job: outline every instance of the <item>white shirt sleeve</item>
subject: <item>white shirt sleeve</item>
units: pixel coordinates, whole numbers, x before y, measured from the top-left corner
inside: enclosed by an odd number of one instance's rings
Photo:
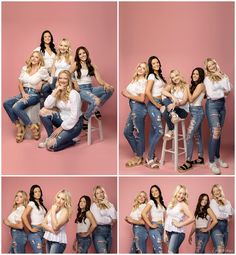
[[[231,205],[229,201],[227,200],[225,205],[221,205],[217,204],[218,203],[214,200],[216,199],[212,199],[210,203],[210,207],[213,211],[217,218],[218,219],[228,219],[229,216],[233,214],[233,210]]]
[[[154,82],[155,78],[155,76],[152,72],[152,74],[149,74],[148,79],[149,80],[153,80]]]
[[[23,82],[23,78],[26,72],[26,66],[23,66],[21,70],[20,76],[19,77],[19,81],[22,82]]]
[[[42,80],[47,81],[49,78],[50,77],[47,69],[43,67],[39,70],[40,72],[41,81]]]
[[[46,99],[44,103],[44,107],[49,109],[53,108],[56,104],[56,97],[55,97],[51,95],[49,95]]]
[[[151,204],[151,207],[155,206],[154,201],[153,200],[149,200],[148,203],[150,206]]]
[[[93,202],[90,209],[97,223],[97,224],[102,225],[110,224],[112,223],[112,219],[116,219],[116,212],[114,206],[108,209],[102,209],[98,208],[96,204],[94,203]]]

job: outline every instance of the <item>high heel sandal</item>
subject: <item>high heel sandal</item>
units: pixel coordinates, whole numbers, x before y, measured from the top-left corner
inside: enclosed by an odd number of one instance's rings
[[[193,164],[204,164],[204,158],[199,156],[198,155],[198,159],[193,160],[192,163]]]
[[[20,124],[16,124],[17,130],[16,138],[16,142],[19,143],[23,142],[25,134],[26,131],[25,126],[19,123]]]
[[[179,172],[190,170],[188,169],[192,168],[192,161],[186,160],[186,161],[182,166],[178,167],[178,171],[181,171]]]
[[[40,138],[40,124],[38,123],[34,123],[36,124],[31,124],[30,128],[32,133],[32,138],[33,136],[34,140],[39,140]]]

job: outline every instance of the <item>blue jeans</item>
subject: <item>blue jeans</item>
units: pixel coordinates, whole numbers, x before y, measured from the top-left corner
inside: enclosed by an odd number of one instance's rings
[[[215,253],[224,253],[226,249],[228,241],[228,221],[226,220],[218,220],[218,222],[211,231],[211,238],[213,242],[214,250]]]
[[[168,232],[167,230],[168,240],[169,240],[168,243],[168,252],[171,253],[179,253],[179,250],[180,246],[184,240],[185,236],[185,233],[172,232]]]
[[[163,99],[163,103],[166,107],[165,111],[162,114],[165,120],[169,130],[174,130],[174,125],[171,120],[171,116],[169,112],[167,110],[167,106],[170,104],[172,104],[172,101],[168,98]],[[185,119],[187,117],[188,113],[189,112],[187,112],[183,109],[179,107],[175,107],[173,111],[182,119]]]
[[[39,229],[39,231],[34,233],[32,232],[28,233],[28,239],[32,248],[34,254],[35,253],[43,253],[43,240],[44,232],[43,228],[38,226],[34,226],[32,225],[33,228],[35,228]]]
[[[77,245],[78,253],[88,253],[88,250],[91,245],[91,238],[90,236],[86,237],[80,237],[79,233],[77,233],[76,236],[77,241]]]
[[[206,113],[210,130],[210,137],[208,147],[209,160],[211,164],[215,161],[215,157],[220,159],[220,149],[221,137],[221,133],[226,115],[225,101],[224,97],[220,99],[216,100],[207,99],[206,106]]]
[[[186,141],[187,145],[187,160],[191,161],[192,160],[193,150],[193,136],[196,140],[196,142],[198,146],[198,156],[203,157],[203,149],[202,130],[202,123],[204,118],[204,114],[203,107],[201,106],[190,106],[191,119],[190,122],[187,132],[187,137]]]
[[[25,253],[25,248],[27,240],[27,235],[24,230],[11,228],[11,232],[12,240],[9,250],[9,253]]]
[[[79,85],[80,89],[80,94],[82,101],[84,101],[88,103],[88,107],[84,115],[86,119],[89,119],[96,110],[97,108],[98,107],[102,106],[112,95],[113,93],[113,91],[107,91],[102,87],[104,86],[99,86],[93,87],[92,84],[81,84],[83,85]],[[99,105],[99,106],[96,105],[96,98],[100,98],[101,102]]]
[[[48,148],[52,151],[59,151],[64,149],[75,144],[76,142],[72,140],[74,138],[78,136],[81,132],[83,124],[83,118],[81,115],[77,123],[72,129],[68,130],[64,130],[56,137],[56,141],[54,145],[50,148]],[[53,127],[55,126],[56,128],[60,127],[63,121],[61,118],[60,113],[56,112],[53,112],[52,114],[45,116],[40,116],[40,118],[46,130],[48,137],[50,137],[53,132]]]
[[[66,247],[66,244],[64,243],[62,243],[50,241],[47,240],[46,245],[46,252],[49,253],[63,253]]]
[[[209,240],[210,234],[209,232],[201,232],[200,229],[196,229],[195,232],[195,243],[196,247],[195,249],[195,253],[205,253],[205,249],[207,244]]]
[[[146,253],[147,251],[147,243],[148,233],[145,227],[145,225],[133,225],[133,235],[134,235],[131,248],[130,251],[130,253]]]
[[[42,88],[41,89],[41,94],[44,100],[50,95],[55,88],[56,87],[57,77],[52,77],[52,81],[51,83],[47,83],[43,84]]]
[[[124,131],[124,135],[129,143],[133,151],[138,157],[142,157],[145,150],[145,132],[144,134],[145,128],[145,119],[147,112],[145,103],[141,103],[130,99],[129,103],[131,111],[131,112],[128,117]]]
[[[111,225],[97,225],[96,229],[93,231],[92,236],[94,247],[96,251],[96,253],[109,253],[111,252],[112,242],[112,230]]]
[[[28,94],[29,94],[29,98],[27,100],[23,100],[22,97],[22,95],[20,94],[7,100],[3,103],[3,106],[9,117],[14,124],[15,122],[21,120],[27,127],[27,125],[31,125],[32,123],[26,112],[24,110],[28,107],[34,105],[35,105],[40,102],[40,98],[39,93],[35,90],[31,88],[28,88],[24,87],[24,91]]]
[[[163,236],[164,230],[163,225],[159,224],[158,223],[158,227],[154,229],[152,228],[149,229],[149,236],[152,242],[153,250],[154,253],[158,253],[159,254],[163,253],[162,246],[163,240]],[[151,222],[154,224],[156,224],[156,222]]]
[[[155,158],[155,152],[157,144],[159,140],[163,134],[163,129],[161,119],[161,114],[160,109],[159,109],[149,101],[147,105],[148,114],[149,114],[151,120],[151,124],[149,136],[149,146],[148,159],[150,160]],[[163,104],[162,103],[160,99],[155,99],[157,103]]]

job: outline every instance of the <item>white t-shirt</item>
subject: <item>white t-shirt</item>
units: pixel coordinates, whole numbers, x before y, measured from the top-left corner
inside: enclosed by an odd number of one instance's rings
[[[79,118],[82,114],[81,109],[81,99],[79,93],[75,90],[71,90],[69,97],[69,99],[65,104],[65,102],[61,100],[57,101],[56,98],[51,95],[48,96],[45,101],[44,104],[45,107],[50,109],[54,107],[55,106],[60,110],[60,114],[63,121],[61,125],[61,127],[65,130],[69,130],[73,128],[77,123],[79,119]]]
[[[161,221],[164,222],[164,218],[165,208],[163,207],[158,206],[158,209],[156,206],[153,200],[151,200],[147,203],[150,205],[151,205],[151,211],[150,209],[151,219],[154,223],[155,222]]]
[[[221,220],[228,219],[233,213],[233,209],[231,205],[230,201],[226,200],[226,204],[224,205],[220,205],[215,201],[217,200],[213,199],[210,202],[210,207],[214,213],[216,215],[217,219]]]
[[[38,209],[33,201],[31,201],[27,204],[32,208],[30,215],[31,223],[31,225],[38,225],[42,223],[46,214],[46,210],[41,206],[39,206],[39,209]]]
[[[208,225],[210,221],[210,216],[208,215],[207,214],[206,218],[197,217],[195,220],[196,228],[207,228]]]
[[[145,94],[146,85],[147,81],[146,79],[141,79],[139,80],[131,83],[126,87],[128,88],[126,88],[129,93],[135,96],[137,96],[141,94]]]
[[[146,204],[140,204],[138,208],[130,213],[130,216],[132,219],[137,221],[141,219],[141,215],[144,208],[145,208]]]
[[[82,220],[81,224],[79,221],[77,224],[77,231],[75,232],[80,233],[84,233],[88,231],[90,227],[91,223],[87,217],[84,222],[84,220]]]
[[[64,60],[66,59],[62,59],[60,60],[56,60],[55,62],[55,66],[56,70],[54,76],[57,77],[58,77],[58,75],[61,71],[65,70],[69,70],[71,65]]]
[[[11,213],[8,217],[9,222],[13,224],[15,224],[19,221],[23,221],[21,219],[23,213],[25,209],[26,208],[22,205],[18,207],[17,206],[16,210],[12,211]]]
[[[75,73],[75,78],[77,82],[79,85],[86,84],[92,84],[92,78],[89,74],[88,76],[88,69],[83,69],[82,67],[81,72],[81,76],[79,80],[78,78],[78,74],[76,70]]]
[[[183,102],[184,95],[184,91],[182,90],[177,90],[179,91],[174,91],[173,94],[173,96],[181,102],[182,100]],[[186,104],[182,105],[179,106],[179,108],[183,109],[187,112],[189,112],[189,103],[187,102]]]
[[[164,80],[158,79],[157,79],[153,73],[151,74],[149,74],[148,79],[149,80],[153,80],[154,82],[152,89],[152,96],[154,97],[158,97],[162,95],[162,91],[165,85],[166,84],[162,81]]]
[[[48,53],[46,49],[45,48],[45,52],[43,55],[43,53],[40,48],[41,47],[37,47],[34,51],[40,51],[43,56],[45,65],[45,68],[50,69],[52,67],[55,57],[56,59],[56,55],[53,51],[51,55]]]

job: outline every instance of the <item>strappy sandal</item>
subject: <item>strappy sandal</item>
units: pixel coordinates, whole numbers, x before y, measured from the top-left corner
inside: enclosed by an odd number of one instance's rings
[[[133,158],[132,158],[126,162],[125,166],[128,167],[133,167],[138,166],[143,164],[143,157],[135,157]]]
[[[100,120],[102,116],[100,112],[101,111],[96,111],[94,114],[96,118],[96,119]]]
[[[24,125],[23,125],[19,123],[19,124],[16,125],[17,129],[16,140],[17,143],[19,143],[23,142],[26,130]]]
[[[186,160],[186,161],[182,166],[178,167],[178,171],[183,172],[181,171],[186,171],[192,168],[192,161]]]
[[[40,138],[40,124],[36,123],[35,124],[31,124],[30,128],[32,133],[32,136],[35,140],[39,140]]]
[[[198,155],[198,159],[193,160],[192,163],[193,164],[204,164],[204,158],[199,156]]]
[[[152,159],[150,160],[146,159],[145,166],[152,169],[156,169],[159,168],[159,164],[156,160],[155,162],[155,159]]]

